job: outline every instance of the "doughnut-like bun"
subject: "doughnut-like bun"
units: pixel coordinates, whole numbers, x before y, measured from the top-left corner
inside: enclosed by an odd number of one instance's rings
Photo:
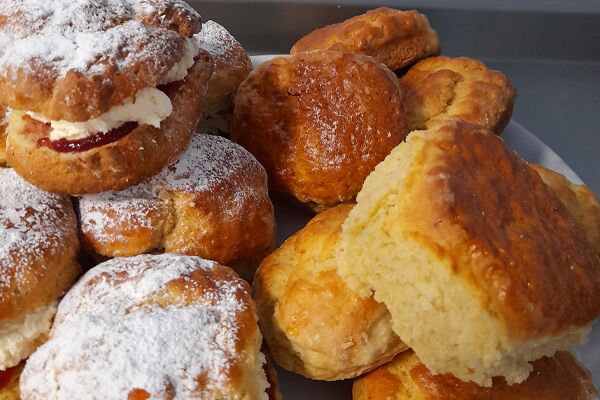
[[[402,96],[394,74],[373,58],[359,54],[333,51],[316,51],[292,56],[275,58],[262,64],[243,82],[237,92],[231,132],[232,138],[252,153],[266,169],[272,189],[290,194],[300,201],[319,209],[353,201],[365,178],[386,155],[406,137],[407,131]]]
[[[533,371],[527,380],[521,383],[509,386],[503,378],[494,378],[491,387],[482,387],[470,382],[463,382],[451,375],[433,375],[411,350],[399,355],[390,363],[356,380],[353,386],[353,400],[504,400],[598,400],[598,392],[593,384],[591,374],[575,358],[570,352],[559,352],[552,358],[545,357],[533,363]]]
[[[426,131],[415,131],[381,163],[367,179],[355,206],[344,223],[338,250],[338,272],[349,286],[364,296],[374,293],[375,299],[385,304],[391,313],[394,330],[434,374],[449,373],[488,387],[494,376],[504,376],[509,384],[524,382],[532,369],[529,362],[584,342],[592,324],[600,313],[600,258],[571,214],[531,168],[490,131],[459,121],[453,121]]]
[[[255,158],[240,146],[224,138],[205,134],[195,134],[186,152],[173,164],[164,169],[160,174],[138,185],[119,192],[111,192],[81,197],[79,204],[81,231],[85,246],[97,253],[109,257],[120,257],[160,251],[200,256],[231,266],[247,279],[251,280],[258,265],[266,255],[274,243],[275,227],[273,206],[268,195],[267,178],[265,171]]]
[[[265,357],[260,351],[262,340],[248,284],[227,267],[195,257],[166,254],[114,259],[99,265],[88,272],[65,297],[60,304],[49,340],[30,357],[21,376],[20,387],[22,397],[26,399],[159,399],[190,398],[213,399],[269,399],[266,391],[269,386],[264,368]]]
[[[0,107],[0,167],[6,166],[6,141],[8,120],[10,117],[10,110]]]
[[[410,65],[423,58],[439,54],[441,50],[437,32],[431,27],[426,16],[414,10],[402,11],[384,7],[371,10],[362,15],[356,16],[340,23],[327,26],[316,30],[301,38],[291,49],[291,54],[319,50],[336,50],[346,52],[355,52],[364,54],[374,57],[392,70],[398,70]]]
[[[516,92],[508,78],[501,72],[488,69],[482,62],[465,57],[453,58],[439,56],[425,59],[412,66],[406,74],[399,79],[400,85],[404,93],[408,123],[410,131],[430,128],[453,119],[480,125],[498,134],[502,132],[510,120],[516,95]]]
[[[387,362],[406,347],[391,329],[391,316],[386,308],[371,297],[361,298],[349,289],[336,273],[337,267],[333,250],[341,232],[341,225],[351,209],[352,205],[341,205],[324,212],[312,219],[306,227],[291,237],[262,263],[253,282],[253,292],[259,315],[259,323],[274,358],[280,366],[309,378],[321,380],[335,380],[352,378]]]
[[[19,391],[19,380],[22,370],[24,366],[24,362],[16,366],[0,372],[0,400],[19,400],[21,399]]]

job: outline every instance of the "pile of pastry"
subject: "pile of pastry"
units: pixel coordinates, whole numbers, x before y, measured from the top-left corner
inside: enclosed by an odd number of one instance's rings
[[[506,147],[499,136],[510,119],[516,93],[507,77],[473,59],[440,57],[439,38],[423,14],[382,8],[308,34],[294,45],[290,55],[269,60],[253,72],[248,54],[222,26],[202,18],[182,0],[20,0],[0,3],[0,165],[0,240],[0,399],[277,399],[281,397],[269,355],[282,367],[315,380],[355,379],[354,399],[587,399],[598,398],[589,374],[568,350],[585,339],[600,310],[600,204],[591,191],[541,167],[529,165]],[[275,222],[269,191],[300,207],[320,213],[274,252]]]

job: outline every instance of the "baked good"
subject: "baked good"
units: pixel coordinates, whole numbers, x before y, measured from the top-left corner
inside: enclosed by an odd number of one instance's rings
[[[20,400],[19,385],[19,380],[21,372],[24,366],[24,361],[22,363],[16,366],[0,372],[0,400]]]
[[[31,353],[41,343],[46,339],[59,298],[67,291],[81,272],[76,259],[79,248],[76,218],[69,198],[44,192],[23,181],[11,168],[1,168],[0,173],[0,372],[17,365]]]
[[[341,232],[341,225],[351,209],[352,205],[340,205],[318,215],[310,221],[306,227],[289,238],[282,246],[267,257],[258,269],[253,285],[253,292],[259,315],[259,324],[275,360],[282,367],[309,378],[321,380],[335,380],[352,378],[385,363],[407,348],[391,329],[391,318],[385,306],[376,302],[372,297],[362,298],[358,296],[345,285],[336,272],[337,267],[333,250]]]
[[[200,134],[193,137],[189,147],[178,161],[164,169],[160,174],[140,184],[122,191],[83,196],[79,202],[80,224],[84,246],[103,256],[120,257],[160,251],[200,256],[234,267],[244,277],[251,279],[256,268],[274,244],[275,228],[273,207],[268,195],[267,178],[265,171],[255,158],[240,146],[222,137]]]
[[[404,93],[409,129],[414,130],[428,129],[452,119],[462,120],[474,124],[480,125],[498,134],[502,132],[510,120],[516,95],[515,89],[509,79],[502,72],[489,69],[482,62],[465,57],[453,58],[439,56],[425,59],[412,66],[406,74],[399,79],[401,87]]]
[[[384,66],[370,57],[355,53],[344,53],[333,51],[316,51],[288,57],[275,58],[262,64],[241,84],[236,95],[231,137],[254,155],[266,169],[272,189],[290,194],[303,203],[308,203],[318,209],[353,201],[367,175],[407,134],[402,96],[394,75]]]
[[[504,376],[509,384],[521,383],[532,371],[529,362],[584,342],[592,324],[600,313],[600,258],[571,214],[531,168],[489,130],[459,121],[452,121],[429,130],[414,132],[379,165],[366,181],[355,206],[344,223],[338,250],[339,274],[351,288],[366,296],[374,292],[375,299],[385,304],[391,313],[394,330],[434,374],[450,373],[458,378],[489,386],[494,376]]]
[[[10,110],[0,107],[0,167],[6,166],[6,139],[8,119],[10,116]]]
[[[598,400],[598,392],[593,384],[591,375],[575,358],[570,352],[558,352],[554,357],[541,359],[533,363],[533,372],[523,383],[510,386],[501,378],[495,378],[491,387],[485,388],[472,383],[463,382],[450,375],[432,375],[425,365],[421,363],[413,352],[409,351],[399,355],[390,363],[356,380],[353,386],[353,400],[498,400]]]
[[[579,223],[583,229],[587,237],[599,252],[600,250],[600,202],[593,192],[586,185],[573,184],[562,175],[556,172],[538,165],[532,164],[531,166],[558,197]]]
[[[111,260],[90,270],[65,297],[60,304],[49,340],[30,357],[21,376],[20,387],[23,399],[162,399],[187,398],[214,399],[268,399],[266,391],[269,386],[263,367],[266,361],[260,350],[262,342],[249,286],[229,268],[195,257],[166,254],[162,255],[147,255]]]
[[[123,189],[156,174],[184,150],[200,118],[208,80],[212,72],[212,61],[209,54],[197,48],[192,36],[200,30],[201,21],[197,13],[182,0],[108,0],[100,2],[88,0],[53,1],[51,6],[41,0],[19,0],[0,3],[0,102],[14,109],[9,123],[7,142],[7,161],[25,179],[44,190],[74,195]]]
[[[345,52],[357,52],[374,57],[393,70],[399,70],[423,58],[439,54],[441,50],[437,32],[430,25],[426,16],[414,10],[404,11],[384,7],[371,10],[362,15],[356,16],[340,23],[327,26],[316,30],[305,36],[295,43],[291,50],[291,54],[319,50],[337,50]]]

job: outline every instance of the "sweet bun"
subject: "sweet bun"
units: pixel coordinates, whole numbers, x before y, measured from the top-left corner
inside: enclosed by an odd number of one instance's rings
[[[353,201],[367,175],[407,134],[403,102],[399,86],[393,73],[373,58],[359,54],[333,51],[316,51],[288,57],[275,58],[262,64],[241,84],[236,96],[231,136],[254,155],[266,169],[272,189],[290,194],[300,201],[319,209]]]
[[[257,266],[266,255],[274,243],[275,229],[273,206],[268,196],[267,177],[264,170],[254,157],[240,146],[224,138],[197,133],[192,139],[191,144],[179,160],[166,168],[158,175],[140,184],[119,192],[110,192],[82,197],[79,202],[80,224],[84,246],[103,256],[118,257],[161,251],[199,256],[231,266],[247,279],[251,279]]]
[[[6,140],[8,120],[10,116],[10,112],[7,109],[0,107],[0,167],[6,166]]]
[[[334,380],[352,378],[387,362],[406,347],[391,329],[391,316],[386,308],[371,297],[361,298],[349,289],[339,277],[333,251],[341,231],[341,224],[353,206],[341,205],[320,214],[310,221],[306,227],[291,237],[262,263],[253,282],[253,292],[258,310],[261,329],[276,362],[284,368],[309,378],[321,380]]]
[[[353,386],[353,400],[484,400],[598,400],[598,392],[593,384],[591,375],[575,358],[570,352],[558,352],[554,357],[541,359],[533,363],[533,371],[527,380],[519,384],[509,386],[503,378],[495,378],[491,387],[482,387],[472,383],[463,382],[450,375],[432,375],[425,365],[420,362],[414,352],[410,351],[399,355],[390,363],[356,380]]]
[[[24,366],[24,362],[23,362],[17,366],[8,369],[4,371],[0,371],[0,400],[19,400],[21,399],[19,391],[19,380],[21,372]]]
[[[194,257],[165,254],[116,259],[100,264],[88,272],[65,297],[60,304],[49,340],[30,357],[21,376],[20,389],[24,399],[161,399],[186,398],[219,399],[269,399],[266,391],[269,386],[264,368],[265,357],[260,350],[262,342],[249,286],[230,269],[213,262]]]
[[[510,120],[516,95],[515,89],[509,79],[501,72],[489,69],[481,62],[470,58],[453,58],[439,56],[425,59],[412,66],[406,74],[398,80],[403,91],[410,131],[431,128],[452,119],[460,120],[482,126],[498,134],[502,132]]]
[[[426,16],[414,10],[404,11],[387,8],[378,8],[336,24],[330,25],[316,30],[305,36],[295,43],[291,50],[291,54],[319,50],[336,50],[346,52],[355,52],[374,57],[392,70],[399,70],[423,58],[439,54],[441,49],[438,34],[432,29]]]
[[[350,287],[364,296],[374,293],[375,299],[385,304],[391,313],[394,330],[434,374],[450,373],[463,380],[489,387],[494,376],[504,376],[509,384],[525,381],[532,368],[529,362],[584,342],[593,322],[600,313],[600,258],[573,217],[533,170],[490,131],[459,121],[453,121],[429,130],[414,132],[381,163],[367,179],[355,206],[344,223],[337,255],[340,275]]]
[[[47,336],[58,300],[70,287],[79,275],[80,269],[76,259],[79,248],[76,218],[69,198],[44,192],[23,181],[11,168],[0,169],[0,372],[18,364],[30,354]]]

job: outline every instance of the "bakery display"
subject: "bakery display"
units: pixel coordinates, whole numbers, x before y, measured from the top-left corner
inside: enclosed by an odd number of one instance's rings
[[[6,166],[6,139],[8,120],[10,116],[10,110],[5,109],[0,106],[0,167]]]
[[[266,360],[261,351],[262,337],[258,328],[249,286],[230,269],[213,262],[194,257],[165,254],[115,259],[99,265],[88,272],[66,296],[60,304],[50,339],[30,357],[21,376],[20,389],[25,399],[166,399],[170,398],[229,399],[267,399],[268,382],[264,367]]]
[[[390,363],[356,380],[353,386],[353,400],[472,400],[476,399],[507,400],[597,400],[599,395],[592,382],[591,374],[568,352],[560,352],[550,358],[545,357],[533,363],[533,371],[527,380],[522,383],[510,386],[501,378],[494,379],[492,387],[482,387],[472,383],[463,382],[449,375],[433,375],[419,360],[413,352],[409,351],[401,354]]]
[[[277,57],[259,66],[240,86],[235,99],[235,107],[231,133],[232,139],[246,148],[261,162],[267,171],[271,188],[289,194],[319,211],[338,204],[353,201],[367,175],[407,135],[404,106],[400,89],[393,73],[373,58],[359,54],[334,51],[317,51],[285,57]]]
[[[182,0],[159,0],[150,2],[135,0],[109,0],[102,2],[79,0],[71,2],[53,1],[50,8],[43,1],[20,0],[0,3],[0,103],[14,109],[8,125],[7,148],[7,162],[26,180],[45,190],[74,195],[124,189],[157,173],[183,152],[200,118],[208,80],[212,72],[212,61],[209,54],[199,49],[192,38],[201,28],[200,16]]]
[[[120,192],[111,192],[81,197],[79,203],[81,229],[84,245],[100,255],[111,257],[120,257],[160,251],[200,256],[217,261],[232,267],[250,281],[257,267],[274,243],[275,225],[272,203],[268,195],[267,178],[265,171],[252,155],[238,145],[222,137],[203,134],[195,134],[187,150],[177,161],[149,180]]]
[[[44,192],[25,182],[12,169],[4,168],[0,170],[0,377],[9,375],[8,369],[17,365],[31,354],[47,337],[59,298],[67,291],[77,278],[81,270],[76,259],[79,247],[75,214],[69,198]]]
[[[337,274],[334,248],[341,232],[341,225],[351,209],[352,205],[341,205],[321,213],[310,221],[307,226],[292,236],[262,263],[253,282],[253,294],[257,305],[260,326],[274,359],[280,366],[309,378],[321,380],[335,380],[352,378],[385,363],[406,348],[392,329],[390,316],[385,306],[376,302],[372,297],[362,298],[348,288]]]
[[[449,120],[455,119],[483,126],[499,135],[510,121],[516,93],[509,79],[502,72],[489,69],[480,61],[464,57],[456,58],[439,56],[423,59],[410,68],[406,74],[398,79],[403,90],[407,113],[407,119],[410,131],[432,128]]]
[[[291,54],[319,50],[336,50],[346,52],[355,52],[374,57],[392,70],[400,70],[424,58],[440,54],[440,46],[438,34],[430,25],[426,16],[414,10],[404,11],[384,7],[371,10],[362,15],[356,16],[340,23],[327,26],[316,30],[308,34],[295,43],[291,50]]]
[[[461,379],[489,387],[494,376],[503,376],[510,385],[525,381],[531,370],[529,362],[584,342],[593,322],[600,313],[600,258],[569,211],[541,180],[538,174],[487,129],[457,121],[453,121],[429,130],[414,132],[385,159],[367,179],[355,206],[344,223],[338,249],[338,273],[351,288],[364,296],[374,293],[375,299],[385,304],[391,313],[393,329],[433,373],[450,373]]]

